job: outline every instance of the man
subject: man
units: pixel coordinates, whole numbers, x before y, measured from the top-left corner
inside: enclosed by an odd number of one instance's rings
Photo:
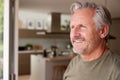
[[[71,28],[70,36],[71,42],[73,46],[73,51],[79,54],[79,55],[74,58],[73,58],[64,74],[64,80],[120,80],[120,57],[115,54],[114,54],[108,49],[106,44],[110,28],[112,23],[110,14],[108,10],[104,7],[99,5],[94,4],[96,3],[82,2],[77,2],[72,4],[71,9],[72,14],[70,24],[70,30]]]

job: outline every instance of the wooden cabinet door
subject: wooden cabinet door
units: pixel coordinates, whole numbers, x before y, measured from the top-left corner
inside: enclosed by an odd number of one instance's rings
[[[106,4],[108,9],[110,10],[112,17],[113,18],[120,18],[120,0],[107,0],[107,4]]]
[[[18,64],[19,68],[18,67],[19,71],[19,75],[23,75],[30,74],[30,54],[28,53],[21,53],[23,54],[19,54],[19,60]]]

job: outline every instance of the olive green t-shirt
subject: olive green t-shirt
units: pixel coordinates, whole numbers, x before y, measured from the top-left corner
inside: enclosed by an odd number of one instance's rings
[[[106,51],[108,52],[106,53],[101,57],[95,60],[91,61],[83,61],[81,57],[79,56],[81,55],[79,55],[72,59],[72,60],[69,65],[64,74],[63,80],[120,80],[120,58],[119,56],[115,54],[110,51]]]

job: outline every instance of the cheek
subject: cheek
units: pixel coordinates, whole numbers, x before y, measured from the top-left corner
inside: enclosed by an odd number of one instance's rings
[[[73,35],[70,31],[70,39],[72,43]]]
[[[97,45],[99,43],[100,39],[99,35],[96,33],[89,35],[89,41],[91,45]]]
[[[97,31],[94,29],[90,29],[87,33],[88,37],[89,37],[93,38],[97,36],[98,38],[98,31]]]
[[[93,32],[88,32],[85,34],[83,34],[85,38],[88,43],[93,44],[94,40],[95,42],[97,37],[98,37],[97,33]]]

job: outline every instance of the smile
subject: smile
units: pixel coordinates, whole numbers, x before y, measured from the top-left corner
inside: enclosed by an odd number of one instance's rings
[[[76,39],[78,40],[74,40],[73,42],[80,43],[84,41],[83,39]]]

